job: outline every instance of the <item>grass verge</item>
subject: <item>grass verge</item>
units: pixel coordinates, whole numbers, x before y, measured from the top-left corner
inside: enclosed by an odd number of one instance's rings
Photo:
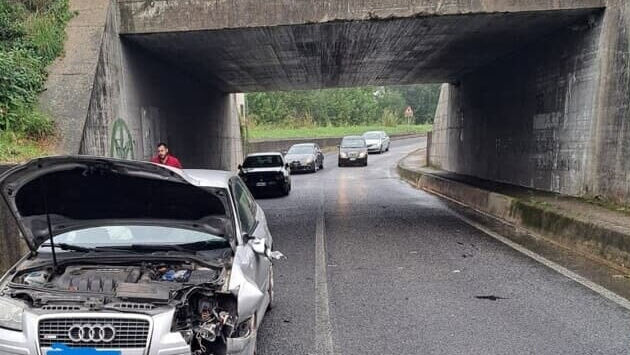
[[[381,125],[377,125],[326,127],[294,128],[287,128],[272,126],[258,126],[249,129],[249,140],[267,140],[280,139],[303,138],[313,138],[342,137],[348,135],[359,135],[367,131],[381,130],[385,131],[389,135],[411,133],[426,133],[432,129],[432,124],[424,124],[422,125],[400,125],[389,127]]]

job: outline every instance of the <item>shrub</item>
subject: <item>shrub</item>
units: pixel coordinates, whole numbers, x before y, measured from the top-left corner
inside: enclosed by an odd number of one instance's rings
[[[386,108],[383,112],[382,119],[382,124],[387,127],[393,127],[398,125],[399,119],[398,115],[390,109]]]
[[[34,138],[42,138],[53,133],[53,123],[36,109],[38,95],[43,89],[46,78],[46,67],[62,53],[65,36],[65,26],[71,15],[68,6],[68,0],[0,0],[0,132],[18,132]]]

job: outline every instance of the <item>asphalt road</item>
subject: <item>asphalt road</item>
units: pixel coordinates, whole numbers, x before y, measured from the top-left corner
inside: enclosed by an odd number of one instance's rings
[[[258,200],[267,214],[275,249],[282,251],[289,259],[275,264],[276,306],[266,317],[259,332],[258,354],[596,354],[630,354],[630,311],[473,228],[459,219],[436,197],[414,189],[398,179],[395,169],[396,161],[425,142],[418,139],[393,142],[391,151],[382,155],[371,155],[366,168],[338,168],[335,155],[326,157],[324,170],[317,173],[293,176],[293,190],[288,197]]]

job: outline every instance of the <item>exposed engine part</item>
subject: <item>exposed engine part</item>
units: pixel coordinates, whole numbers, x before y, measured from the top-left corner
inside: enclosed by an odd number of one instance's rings
[[[190,273],[189,279],[188,277],[187,283],[194,284],[213,283],[218,281],[221,275],[218,271],[211,269],[200,269],[194,270]]]
[[[171,286],[169,283],[151,282],[146,283],[122,283],[117,286],[116,293],[116,297],[124,299],[147,302],[168,302],[170,299]]]
[[[220,325],[216,322],[205,322],[207,323],[202,323],[199,327],[198,332],[198,336],[203,339],[210,342],[214,342],[215,341],[217,337],[217,333],[219,326]]]
[[[44,286],[48,281],[50,277],[50,273],[46,271],[37,271],[29,273],[25,276],[23,281],[25,285],[36,286]]]
[[[142,274],[142,267],[123,267],[99,266],[68,266],[62,275],[52,281],[53,285],[58,288],[63,290],[112,294],[119,283],[135,283],[139,281]]]
[[[191,270],[175,270],[171,269],[163,273],[160,279],[164,281],[187,282],[188,281],[191,274]]]

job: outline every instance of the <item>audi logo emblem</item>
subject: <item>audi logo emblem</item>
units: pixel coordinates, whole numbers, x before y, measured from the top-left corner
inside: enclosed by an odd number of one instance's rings
[[[71,341],[77,343],[81,342],[86,343],[92,342],[95,343],[108,343],[113,341],[116,336],[116,329],[112,325],[90,324],[82,324],[84,325],[74,324],[68,331],[68,336]]]

